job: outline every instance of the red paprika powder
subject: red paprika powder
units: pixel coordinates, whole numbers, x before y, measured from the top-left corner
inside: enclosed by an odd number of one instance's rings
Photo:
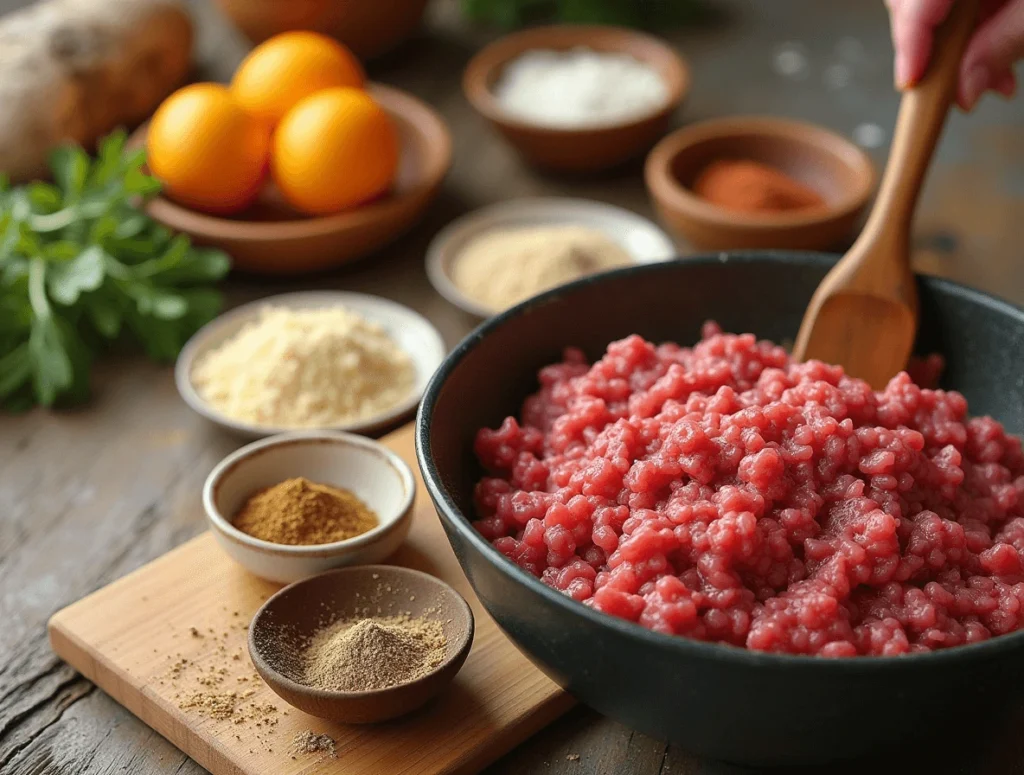
[[[694,193],[711,203],[730,210],[745,212],[779,212],[806,209],[823,205],[824,201],[820,194],[776,169],[758,162],[747,160],[718,160],[707,166],[697,177],[693,186]]]

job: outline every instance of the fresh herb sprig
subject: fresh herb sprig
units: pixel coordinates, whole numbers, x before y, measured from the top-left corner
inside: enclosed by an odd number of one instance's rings
[[[0,176],[0,406],[11,411],[63,401],[76,402],[88,397],[90,367],[96,353],[122,336],[135,339],[154,360],[173,360],[189,335],[219,312],[222,298],[210,285],[228,273],[230,261],[220,250],[194,248],[186,236],[174,233],[150,219],[137,205],[160,190],[159,181],[144,172],[145,151],[125,151],[126,133],[118,130],[103,141],[94,160],[77,146],[60,147],[50,156],[54,183],[38,181],[14,188]]]

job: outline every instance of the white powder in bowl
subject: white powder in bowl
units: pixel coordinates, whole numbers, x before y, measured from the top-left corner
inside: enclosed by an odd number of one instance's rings
[[[484,234],[469,242],[453,261],[451,276],[453,283],[467,296],[495,312],[503,310],[524,299],[587,275],[632,263],[632,256],[611,238],[600,232],[579,226],[567,225],[515,229]]]
[[[495,94],[502,108],[511,116],[519,120],[538,125],[563,128],[577,128],[616,124],[651,113],[663,106],[669,98],[668,87],[657,70],[629,55],[577,48],[568,51],[534,50],[526,52],[506,65],[495,88]]]
[[[202,398],[218,411],[234,419],[259,425],[286,427],[323,427],[361,420],[390,409],[409,396],[416,376],[410,356],[398,347],[382,327],[345,308],[295,309],[268,306],[262,310],[258,319],[196,361],[191,374],[192,383]]]

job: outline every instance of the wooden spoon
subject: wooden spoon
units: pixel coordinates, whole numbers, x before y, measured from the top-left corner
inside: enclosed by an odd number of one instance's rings
[[[917,288],[910,262],[910,226],[921,186],[956,92],[959,65],[977,18],[978,0],[956,0],[947,18],[936,32],[931,63],[923,79],[903,94],[889,156],[874,206],[859,238],[819,285],[804,316],[794,348],[795,360],[815,359],[843,366],[848,374],[864,379],[875,389],[883,389],[889,380],[906,366],[915,338],[918,314]]]

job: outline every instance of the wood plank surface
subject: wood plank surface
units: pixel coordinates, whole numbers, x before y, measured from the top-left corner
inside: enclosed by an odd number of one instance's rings
[[[449,544],[417,471],[417,493],[410,533],[402,548],[387,562],[422,570],[448,582],[470,602],[477,623],[471,653],[452,686],[425,708],[402,720],[370,726],[339,725],[322,721],[286,706],[255,673],[246,648],[247,624],[260,605],[281,586],[254,577],[224,554],[209,531],[56,614],[48,623],[53,650],[130,711],[215,775],[296,774],[315,771],[324,775],[438,775],[474,773],[568,709],[573,701],[524,657],[489,616],[473,592]],[[289,749],[296,735],[306,730],[331,736],[337,744],[337,758],[297,754]],[[218,719],[189,703],[196,693],[238,696],[234,713]],[[413,432],[411,424],[386,437],[383,442],[416,469]],[[262,709],[250,718],[250,708]]]
[[[93,400],[81,409],[0,418],[0,774],[22,775],[202,775],[204,769],[53,654],[46,641],[45,621],[57,610],[178,546],[204,529],[199,493],[207,472],[239,443],[196,418],[176,395],[170,368],[111,353],[96,364]],[[851,137],[867,126],[879,139],[867,149],[877,163],[883,163],[898,103],[891,76],[892,51],[884,4],[859,0],[709,0],[719,12],[713,22],[660,32],[692,63],[693,88],[675,123],[680,124],[724,115],[766,113],[813,121]],[[460,19],[459,0],[432,0],[426,27],[406,48],[370,66],[371,78],[408,90],[437,108],[449,123],[455,143],[455,162],[439,198],[423,223],[405,238],[368,260],[328,275],[290,280],[231,276],[224,286],[230,305],[281,292],[320,288],[376,293],[406,304],[428,317],[453,346],[475,323],[432,291],[422,267],[425,247],[436,232],[458,214],[507,198],[540,195],[578,196],[609,202],[652,216],[638,164],[599,178],[553,178],[528,170],[462,98],[458,79],[469,56],[500,31],[471,28]],[[1024,101],[987,96],[971,115],[952,115],[922,198],[914,231],[916,268],[962,281],[1024,305]],[[746,775],[752,771],[702,760],[578,706],[487,769],[487,775]],[[196,78],[226,81],[248,45],[209,0],[189,0],[197,23]],[[1024,774],[1024,718],[997,743],[980,750],[952,751],[931,772],[993,775]],[[844,770],[851,773],[923,772],[911,744],[907,761],[877,761]],[[777,65],[781,54],[804,65],[786,75]],[[0,0],[1,13],[33,0]]]

